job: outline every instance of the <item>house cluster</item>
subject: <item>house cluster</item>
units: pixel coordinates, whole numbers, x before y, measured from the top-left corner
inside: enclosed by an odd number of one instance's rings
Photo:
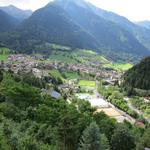
[[[67,69],[70,70],[78,72],[85,73],[90,74],[88,73],[93,74],[95,74],[97,78],[98,77],[101,77],[105,79],[106,78],[112,80],[118,79],[120,78],[120,74],[116,71],[111,69],[104,68],[100,68],[100,69],[96,67],[88,65],[80,64],[69,64]]]
[[[18,54],[20,55],[10,55],[7,62],[3,63],[1,63],[1,64],[5,70],[10,70],[15,73],[17,73],[21,71],[25,72],[29,72],[32,71],[32,68],[36,68],[38,64],[34,61],[33,60],[31,56],[25,55],[21,54],[23,55]]]
[[[103,68],[102,69],[102,64],[96,63],[97,62],[93,63],[96,64],[95,66],[87,64],[66,64],[62,62],[55,61],[51,62],[50,61],[46,62],[45,62],[40,59],[36,58],[33,56],[22,54],[18,54],[14,55],[10,55],[7,62],[3,63],[5,62],[1,63],[1,64],[5,70],[10,70],[15,73],[22,72],[29,73],[27,72],[32,72],[35,76],[40,78],[43,76],[47,76],[50,69],[58,69],[66,71],[67,70],[83,73],[96,75],[96,77],[101,77],[105,79],[115,80],[120,78],[120,75],[115,71],[111,69]]]
[[[59,86],[58,88],[60,92],[68,95],[69,94],[75,93],[79,92],[79,87],[75,84],[73,83],[75,82],[70,82],[72,83],[66,83]]]

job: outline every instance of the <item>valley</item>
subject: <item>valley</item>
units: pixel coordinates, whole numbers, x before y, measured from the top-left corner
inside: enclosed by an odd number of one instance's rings
[[[93,3],[94,0],[55,0],[45,3],[47,1],[40,1],[28,0],[28,2],[13,0],[14,1],[0,2],[0,150],[146,150],[150,148],[150,21],[138,21],[134,22],[120,15],[110,11],[102,9],[98,5]],[[27,8],[32,8],[32,10],[20,9],[20,7]],[[7,2],[10,6],[4,6]],[[128,7],[125,11],[129,11]],[[29,7],[31,5],[35,6]]]
[[[50,92],[49,94],[53,92],[53,91],[57,93],[61,96],[65,96],[70,101],[75,97],[79,99],[86,100],[90,102],[91,106],[96,107],[98,111],[103,111],[111,117],[117,118],[118,122],[122,122],[126,120],[133,124],[136,123],[136,119],[140,118],[138,117],[143,116],[149,123],[150,117],[149,111],[145,116],[144,112],[140,112],[140,110],[135,110],[135,107],[130,103],[126,103],[127,96],[120,92],[121,78],[125,71],[131,68],[133,64],[119,63],[115,63],[111,61],[91,50],[82,50],[82,49],[74,51],[68,52],[68,49],[71,50],[71,48],[66,49],[66,47],[58,46],[57,49],[51,51],[51,53],[47,55],[37,54],[28,55],[24,54],[9,54],[9,50],[6,48],[1,48],[1,67],[6,71],[11,71],[16,74],[21,74],[25,73],[26,74],[31,73],[37,78],[43,79],[50,78],[50,79],[46,84],[52,85],[54,79],[58,85],[58,89],[56,90],[51,86],[43,90]],[[111,102],[110,98],[111,96],[108,97],[103,93],[105,88],[107,92],[107,88],[111,88],[114,89],[111,94],[113,95],[115,92],[117,95],[121,95],[118,100],[122,99],[124,106],[128,108],[126,110],[113,102]],[[123,96],[126,96],[126,99],[123,98]],[[103,87],[102,91],[99,89]]]

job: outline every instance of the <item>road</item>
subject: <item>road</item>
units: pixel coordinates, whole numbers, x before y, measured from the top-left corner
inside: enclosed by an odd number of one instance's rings
[[[127,103],[129,107],[140,115],[144,115],[144,113],[136,108],[136,107],[133,106],[128,97],[125,97],[124,99]],[[150,118],[144,117],[145,118],[150,124]]]
[[[105,99],[103,97],[98,91],[98,86],[99,82],[97,80],[96,82],[96,86],[93,92],[94,93],[94,97],[100,98],[108,103],[109,106],[117,111],[121,114],[123,115],[121,116],[125,116],[123,117],[131,123],[133,124],[137,121],[136,120],[125,112],[119,109],[112,104],[110,103]]]

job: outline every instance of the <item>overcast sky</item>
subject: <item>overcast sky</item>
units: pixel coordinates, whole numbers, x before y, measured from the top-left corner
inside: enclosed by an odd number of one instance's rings
[[[119,14],[120,15],[124,16],[133,21],[148,20],[150,20],[150,0],[87,0],[99,7],[106,10],[115,12]],[[35,10],[45,5],[52,0],[0,0],[0,6],[8,5],[11,4],[23,9],[30,9]]]

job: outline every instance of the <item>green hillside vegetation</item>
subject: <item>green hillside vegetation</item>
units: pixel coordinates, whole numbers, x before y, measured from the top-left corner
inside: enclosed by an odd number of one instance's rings
[[[106,60],[108,59],[98,53],[97,53],[92,50],[82,49],[78,49],[75,51],[73,51],[73,55],[77,57],[77,58],[81,60],[84,59],[86,59],[82,61],[85,62],[87,61],[85,60],[89,61],[87,60],[99,61],[103,63],[110,63],[110,61]]]
[[[104,66],[109,67],[115,70],[120,71],[126,71],[132,68],[134,66],[132,64],[128,63],[112,63],[111,65],[111,63]]]
[[[51,55],[50,53],[49,60],[52,61],[57,61],[67,63],[74,64],[78,63],[76,59],[71,56],[72,55],[66,52],[55,51],[55,53],[54,51]]]
[[[56,61],[66,63],[73,64],[77,64],[82,63],[80,64],[85,64],[93,62],[97,62],[101,64],[103,68],[111,68],[117,71],[125,71],[129,70],[133,66],[132,64],[123,62],[117,63],[110,60],[109,60],[103,56],[91,50],[84,50],[78,49],[70,51],[69,52],[65,51],[58,49],[60,50],[53,50],[49,55],[47,60],[45,60],[45,62],[52,61]]]
[[[4,15],[1,11],[0,16],[3,21],[1,27],[1,31],[4,28],[5,33],[0,34],[0,44],[2,44],[22,53],[26,53],[31,54],[36,52],[39,53],[48,53],[54,50],[60,49],[63,51],[69,51],[73,49],[92,49],[99,54],[106,56],[110,59],[115,61],[120,60],[127,60],[136,61],[142,57],[146,56],[150,54],[149,50],[145,47],[149,47],[149,32],[141,27],[137,28],[137,26],[126,19],[120,16],[112,17],[112,13],[105,12],[104,10],[102,14],[108,13],[114,20],[109,20],[110,17],[105,17],[101,16],[101,9],[96,8],[91,4],[84,1],[81,2],[84,7],[80,7],[80,5],[76,0],[69,1],[65,1],[58,0],[51,2],[46,6],[34,12],[30,17],[26,19],[13,30],[8,31],[9,27],[7,27],[9,18],[6,14]],[[141,39],[137,39],[136,32],[139,38]],[[121,25],[125,23],[125,26]],[[60,45],[64,45],[63,47]],[[114,23],[111,22],[114,21]]]
[[[17,19],[11,16],[5,12],[0,9],[0,20],[4,20],[0,22],[0,32],[2,36],[2,33],[7,31],[7,32],[14,28],[18,21]]]
[[[77,150],[81,145],[81,148],[87,146],[87,144],[92,146],[97,147],[94,143],[96,142],[99,146],[104,148],[104,150],[108,150],[107,148],[115,149],[120,150],[120,147],[125,147],[129,150],[141,146],[144,150],[144,147],[148,147],[150,143],[149,133],[149,129],[142,129],[128,123],[117,123],[114,119],[110,118],[102,112],[100,113],[94,113],[96,109],[91,107],[87,101],[74,99],[70,104],[63,97],[60,99],[54,99],[50,96],[41,94],[41,88],[37,85],[36,87],[32,86],[32,79],[25,77],[26,83],[22,79],[23,73],[22,75],[18,75],[0,71],[0,149],[5,150],[59,150],[57,149],[66,150]],[[54,70],[52,74],[60,74]],[[118,137],[119,141],[114,139],[114,137]],[[128,142],[126,142],[126,138],[123,137],[127,137]],[[82,137],[84,139],[82,142]],[[119,144],[121,141],[121,145]]]
[[[130,69],[124,74],[122,86],[126,91],[131,92],[136,88],[137,89],[146,90],[150,90],[150,57],[146,57],[148,58],[143,59],[141,62]],[[139,92],[140,94],[140,91]]]
[[[68,79],[77,79],[81,78],[81,75],[79,73],[72,71],[66,71],[62,73],[63,76]]]
[[[67,50],[58,49],[57,50],[53,50],[48,54],[45,56],[49,58],[48,59],[44,61],[46,62],[51,61],[56,61],[66,63],[73,64],[77,64],[82,63],[80,64],[85,64],[89,62],[96,62],[96,61],[100,63],[105,64],[112,63],[103,56],[91,50],[79,50],[77,49],[69,51]],[[39,54],[33,54],[36,55],[41,55]]]
[[[49,73],[52,79],[55,84],[61,84],[65,81],[62,75],[59,71],[59,70],[54,69],[49,72]]]
[[[143,98],[136,97],[132,97],[130,100],[133,106],[140,110],[144,113],[145,116],[150,118],[150,105],[147,101],[146,103]]]
[[[10,50],[9,49],[4,47],[0,47],[0,61],[6,61],[9,55]]]
[[[83,90],[90,90],[88,91],[94,90],[95,86],[96,86],[96,82],[95,81],[85,80],[80,80],[78,84],[80,86],[81,90],[85,91]]]
[[[104,97],[105,98],[115,106],[122,110],[131,116],[138,119],[139,116],[134,110],[130,109],[130,108],[127,103],[124,99],[124,97],[123,93],[122,93],[120,88],[116,86],[111,86],[111,85],[106,88],[103,84],[101,81],[98,88],[100,94],[101,93]]]
[[[66,46],[64,46],[56,44],[50,44],[50,48],[54,50],[59,50],[66,51],[70,51],[72,49],[70,47]]]

